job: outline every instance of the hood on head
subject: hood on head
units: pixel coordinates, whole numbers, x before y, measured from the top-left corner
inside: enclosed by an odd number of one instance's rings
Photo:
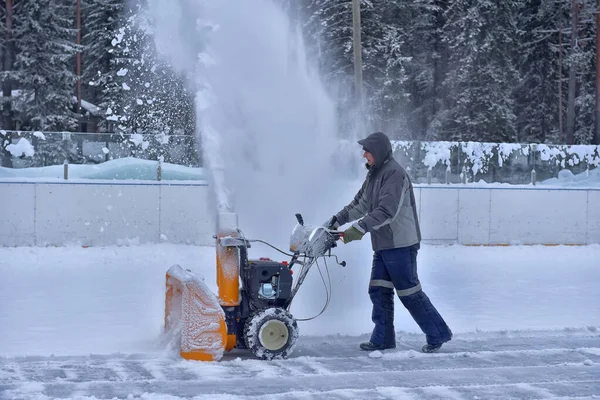
[[[371,134],[364,139],[359,140],[358,142],[364,149],[372,154],[375,161],[373,167],[378,167],[384,162],[386,158],[391,155],[392,151],[391,143],[388,137],[382,132],[376,132]]]

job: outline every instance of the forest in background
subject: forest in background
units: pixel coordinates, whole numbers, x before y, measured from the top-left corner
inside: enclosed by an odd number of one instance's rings
[[[596,137],[596,0],[495,0],[362,0],[361,6],[364,89],[370,127],[387,131],[394,138],[406,140],[589,144],[600,139]],[[78,40],[76,0],[10,0],[0,2],[0,80],[2,87],[0,128],[6,130],[77,131],[101,131],[138,133],[193,134],[195,130],[194,95],[186,86],[185,77],[179,75],[157,55],[151,36],[152,21],[138,9],[144,9],[144,0],[134,3],[123,0],[80,0],[80,27]],[[311,61],[318,63],[323,80],[332,97],[338,102],[341,130],[351,118],[344,110],[353,110],[354,84],[351,0],[279,0],[290,12],[305,36]]]

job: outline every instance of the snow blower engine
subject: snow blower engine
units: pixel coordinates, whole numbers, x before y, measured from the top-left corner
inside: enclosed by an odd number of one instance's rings
[[[266,360],[286,358],[293,351],[298,335],[297,321],[289,311],[292,301],[312,266],[318,263],[319,258],[334,257],[339,265],[346,266],[330,253],[343,233],[320,227],[305,226],[301,214],[296,214],[297,223],[290,238],[290,253],[285,252],[262,240],[247,240],[237,226],[237,215],[233,213],[220,213],[217,220],[216,257],[218,296],[214,295],[201,278],[177,265],[172,266],[166,274],[165,331],[173,335],[180,347],[180,355],[186,359],[206,361],[219,361],[224,353],[236,349],[249,349],[257,358]],[[248,251],[251,242],[261,242],[290,257],[290,262],[277,262],[266,258],[248,259]],[[326,303],[321,313],[325,310],[329,302],[329,289]],[[296,265],[302,268],[294,275]]]

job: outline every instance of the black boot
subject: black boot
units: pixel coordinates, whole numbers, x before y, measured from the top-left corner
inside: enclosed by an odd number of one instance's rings
[[[427,353],[433,353],[438,351],[442,346],[444,342],[440,343],[434,344],[427,344],[422,347],[422,352]],[[449,328],[448,329],[450,333],[450,337],[447,341],[451,340],[453,335]]]
[[[359,345],[360,349],[366,351],[384,350],[389,349],[395,349],[396,346],[390,346],[378,345],[373,343],[369,341],[370,342],[364,342]]]
[[[427,353],[433,353],[438,351],[442,346],[441,342],[440,344],[427,344],[422,347],[422,352]]]

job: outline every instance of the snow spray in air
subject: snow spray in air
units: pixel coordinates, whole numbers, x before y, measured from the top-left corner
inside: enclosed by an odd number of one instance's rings
[[[247,237],[264,239],[285,250],[298,212],[303,214],[307,224],[319,224],[349,201],[358,187],[340,179],[344,174],[335,163],[339,150],[334,103],[327,94],[318,75],[307,58],[303,37],[283,9],[271,0],[201,1],[177,0],[149,0],[150,11],[155,22],[155,41],[158,49],[175,67],[187,75],[196,92],[197,129],[214,191],[216,210],[236,212],[239,217],[239,226]],[[335,291],[336,282],[350,292],[364,289],[368,278],[369,256],[365,259],[365,242],[350,249],[339,247],[337,253],[347,257],[349,266],[356,269],[360,263],[361,276],[340,271],[331,271]],[[313,312],[324,297],[323,287],[316,270],[314,284],[307,280],[303,292],[308,295],[305,305]],[[354,295],[339,302],[349,308],[358,296]],[[335,300],[327,313],[335,313]]]

